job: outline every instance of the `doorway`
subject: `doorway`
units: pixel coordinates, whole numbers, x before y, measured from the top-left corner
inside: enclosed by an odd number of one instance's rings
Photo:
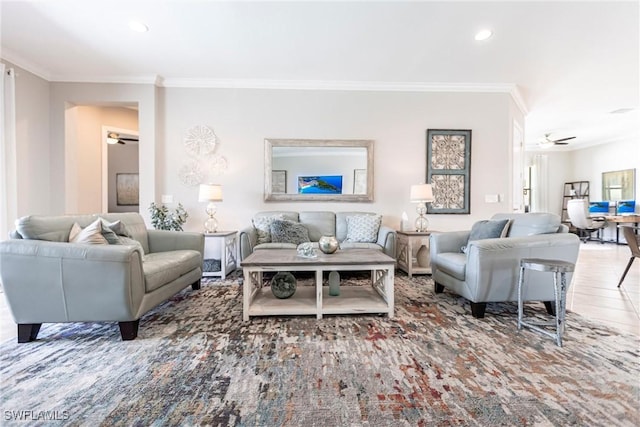
[[[139,156],[138,131],[133,129],[126,129],[113,126],[102,125],[102,134],[102,212],[139,212]]]

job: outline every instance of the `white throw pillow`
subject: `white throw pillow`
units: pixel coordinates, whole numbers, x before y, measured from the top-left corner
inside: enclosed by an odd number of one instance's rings
[[[258,236],[257,240],[257,244],[269,243],[272,241],[271,234],[271,225],[274,220],[280,220],[285,219],[281,213],[276,215],[268,216],[264,216],[257,218],[253,218],[253,223],[254,227],[257,231]]]
[[[106,238],[102,234],[102,222],[100,218],[83,229],[79,225],[78,223],[74,223],[70,231],[69,238],[69,242],[74,243],[78,243],[98,245],[104,245],[109,244]]]
[[[381,215],[354,215],[346,217],[347,227],[347,236],[345,241],[350,242],[354,242],[373,243],[377,241],[379,230],[381,223]]]

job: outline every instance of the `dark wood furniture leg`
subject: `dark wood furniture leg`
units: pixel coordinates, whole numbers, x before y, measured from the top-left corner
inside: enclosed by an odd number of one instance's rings
[[[477,303],[471,302],[471,308],[473,317],[478,318],[484,318],[487,303]]]
[[[119,326],[122,339],[123,341],[134,340],[137,336],[139,325],[139,319],[133,321],[119,322]]]
[[[42,324],[39,323],[35,324],[17,324],[18,332],[18,343],[24,343],[33,341],[36,339]]]
[[[444,286],[438,283],[434,282],[434,291],[436,294],[441,293],[444,291]]]
[[[549,315],[555,316],[555,301],[544,301],[544,303],[546,310]]]
[[[192,290],[199,290],[201,287],[201,281],[200,279],[191,284]]]

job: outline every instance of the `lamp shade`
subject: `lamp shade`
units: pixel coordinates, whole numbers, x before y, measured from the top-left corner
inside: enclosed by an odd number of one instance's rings
[[[411,186],[410,197],[410,201],[416,203],[432,202],[434,200],[432,188],[431,184],[419,184]]]
[[[199,202],[217,202],[222,201],[222,186],[215,184],[201,184],[199,188]]]

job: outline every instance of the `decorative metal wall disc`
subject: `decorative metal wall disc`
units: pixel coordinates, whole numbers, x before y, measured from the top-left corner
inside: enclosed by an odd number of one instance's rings
[[[189,154],[198,157],[211,155],[214,151],[216,146],[217,138],[214,132],[207,126],[196,125],[187,130],[187,134],[184,141],[185,148]]]

